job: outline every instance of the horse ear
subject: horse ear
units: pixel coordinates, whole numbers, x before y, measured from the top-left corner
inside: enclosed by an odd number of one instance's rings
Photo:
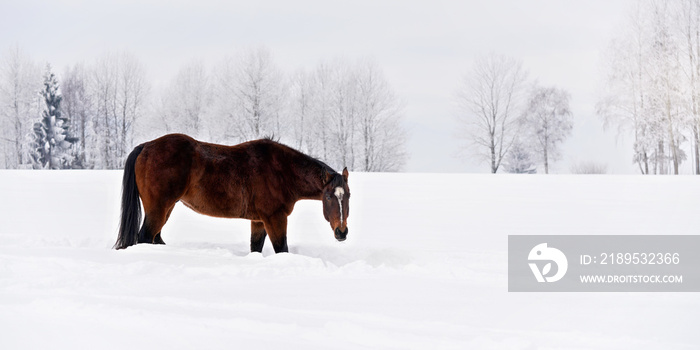
[[[349,173],[347,167],[345,167],[342,172],[342,175],[346,183],[348,182]]]

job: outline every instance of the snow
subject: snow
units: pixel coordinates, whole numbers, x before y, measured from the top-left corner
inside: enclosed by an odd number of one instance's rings
[[[348,241],[338,243],[323,216],[320,201],[299,201],[288,223],[290,254],[275,255],[268,240],[262,254],[249,252],[249,221],[203,217],[178,204],[162,233],[166,246],[140,245],[120,251],[112,250],[118,224],[121,171],[0,171],[0,190],[2,194],[0,232],[0,349],[191,349],[196,348],[427,349],[698,349],[697,329],[700,324],[700,295],[696,293],[507,293],[507,234],[697,234],[700,226],[700,188],[695,177],[484,175],[438,174],[350,174],[351,194]]]

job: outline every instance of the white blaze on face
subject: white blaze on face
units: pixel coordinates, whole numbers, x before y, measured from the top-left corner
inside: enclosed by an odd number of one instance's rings
[[[343,220],[343,214],[342,201],[344,194],[344,189],[341,187],[336,187],[334,193],[337,198],[339,203],[340,217],[340,222],[342,226]]]

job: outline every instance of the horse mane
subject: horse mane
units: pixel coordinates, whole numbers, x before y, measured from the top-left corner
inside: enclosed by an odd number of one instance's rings
[[[274,134],[269,134],[271,135],[265,135],[260,139],[263,140],[271,141],[273,142],[287,147],[291,148],[291,147],[281,143],[280,140],[280,138],[275,136]]]
[[[323,185],[327,185],[331,182],[334,187],[341,186],[345,182],[341,174],[340,174],[320,159],[316,157],[309,155],[279,141],[280,140],[273,135],[266,135],[258,141],[262,141],[279,146],[288,150],[315,165],[320,169],[319,177],[321,177]],[[332,175],[330,181],[324,181],[325,174],[326,172]]]

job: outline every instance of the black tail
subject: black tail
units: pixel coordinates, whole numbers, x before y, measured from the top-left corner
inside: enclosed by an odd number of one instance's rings
[[[143,149],[143,145],[139,145],[130,153],[125,163],[122,188],[121,218],[118,237],[113,249],[123,249],[128,247],[137,243],[139,226],[141,219],[141,210],[139,196],[139,192],[136,183],[134,166],[137,158]]]

